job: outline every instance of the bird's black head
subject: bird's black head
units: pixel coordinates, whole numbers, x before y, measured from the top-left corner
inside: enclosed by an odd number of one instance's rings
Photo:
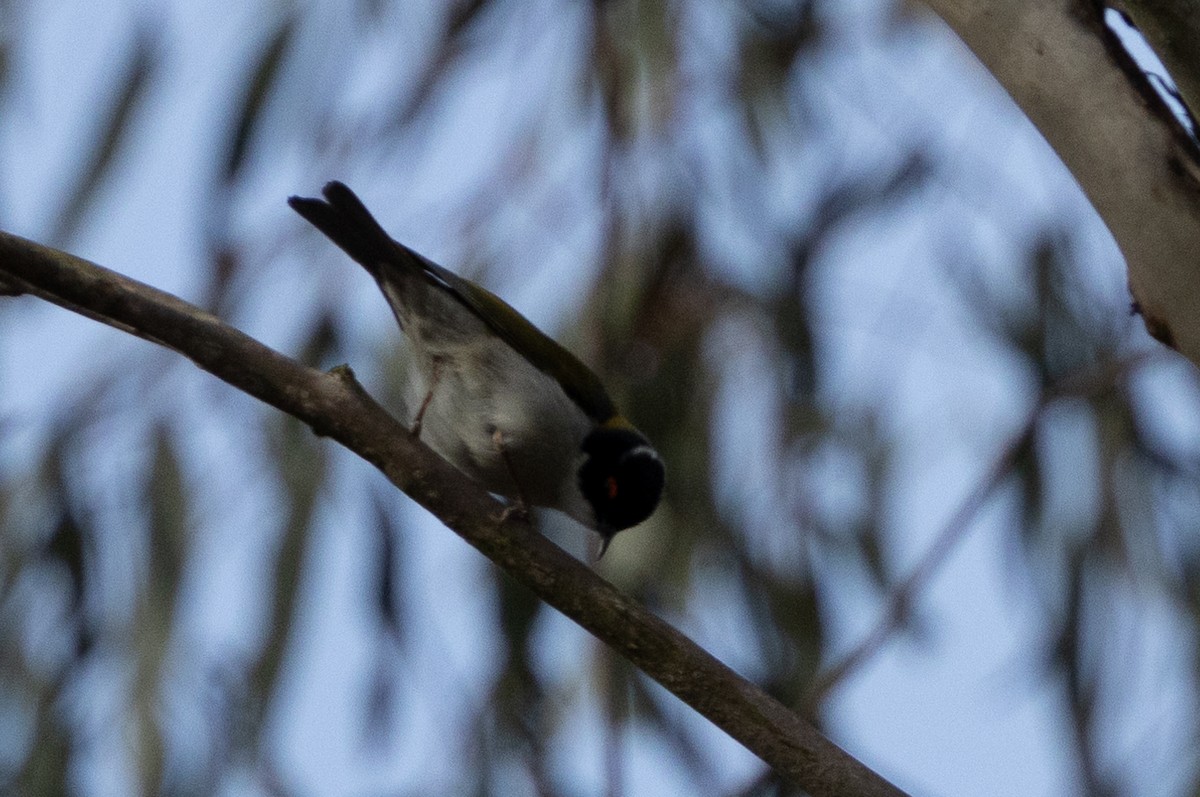
[[[658,505],[665,482],[665,469],[661,459],[645,437],[633,429],[601,427],[591,432],[581,446],[586,457],[578,472],[580,489],[593,511],[605,546],[617,532],[635,525],[647,519]]]

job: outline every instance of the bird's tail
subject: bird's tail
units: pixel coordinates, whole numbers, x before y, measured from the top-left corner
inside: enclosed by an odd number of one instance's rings
[[[385,266],[404,259],[401,255],[407,251],[391,238],[354,193],[342,182],[332,181],[325,185],[322,192],[326,199],[308,198],[293,196],[288,199],[288,205],[329,238],[378,280]]]

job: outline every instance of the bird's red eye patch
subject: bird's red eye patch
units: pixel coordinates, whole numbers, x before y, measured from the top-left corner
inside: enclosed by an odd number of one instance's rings
[[[616,498],[618,494],[618,483],[615,477],[609,476],[606,481],[607,496],[610,501]]]

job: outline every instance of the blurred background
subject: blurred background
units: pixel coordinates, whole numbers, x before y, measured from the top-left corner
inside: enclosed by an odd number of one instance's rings
[[[288,194],[315,195],[329,178],[348,182],[397,238],[494,290],[593,365],[668,461],[668,496],[651,522],[621,535],[597,569],[733,667],[813,719],[840,745],[913,795],[1199,795],[1200,393],[1194,368],[1150,340],[1130,312],[1123,265],[1113,241],[1045,143],[951,34],[919,6],[880,0],[773,2],[769,0],[370,0],[217,4],[186,0],[0,0],[0,226],[179,294],[289,355],[324,369],[343,362],[403,421],[404,343],[371,279],[285,207]],[[0,300],[0,792],[27,795],[793,795],[755,758],[502,574],[358,459],[162,349],[27,297]],[[540,517],[546,535],[585,558],[589,533],[561,517]]]

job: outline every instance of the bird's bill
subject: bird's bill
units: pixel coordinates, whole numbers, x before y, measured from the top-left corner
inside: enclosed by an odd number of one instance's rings
[[[607,529],[606,530],[601,531],[601,539],[598,553],[596,557],[597,562],[603,558],[611,543],[615,535],[614,533],[607,533]]]

